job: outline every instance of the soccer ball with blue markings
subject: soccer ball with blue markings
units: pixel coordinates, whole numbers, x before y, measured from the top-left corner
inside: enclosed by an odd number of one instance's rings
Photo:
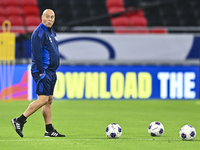
[[[115,123],[111,123],[113,124],[109,124],[106,129],[106,134],[108,138],[119,138],[122,134],[122,128],[120,127],[121,126]]]
[[[193,140],[194,139],[196,135],[196,131],[194,127],[190,125],[185,125],[180,129],[179,134],[182,140],[187,140],[185,141]]]
[[[148,128],[148,132],[151,136],[155,137],[153,136],[161,136],[164,132],[164,127],[162,123],[158,121],[155,121],[151,123],[150,124]]]

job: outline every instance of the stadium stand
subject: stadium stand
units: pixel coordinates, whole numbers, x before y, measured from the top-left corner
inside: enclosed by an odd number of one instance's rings
[[[116,0],[118,1],[112,0],[107,0],[106,3],[107,8],[109,13],[111,14],[120,13],[119,17],[114,18],[112,17],[110,17],[112,24],[113,27],[119,26],[134,27],[146,27],[147,25],[147,21],[142,10],[141,9],[136,11],[125,12],[126,10],[126,8],[124,6],[124,0]],[[124,33],[149,33],[147,29],[139,29],[141,30],[136,30],[132,31],[124,30]],[[123,31],[122,30],[118,31],[116,30],[118,29],[114,28],[114,32],[117,33],[123,33]],[[120,21],[121,20],[116,18],[121,18],[121,16],[124,16],[124,19]],[[113,18],[115,20],[114,22],[116,22],[116,20],[120,20],[116,23],[118,24],[112,22]],[[132,7],[128,8],[130,10],[134,10],[130,8]]]
[[[0,9],[0,16],[4,16],[4,10],[1,6]]]
[[[151,34],[182,33],[200,33],[200,30],[197,29],[200,24],[200,0],[48,0],[48,2],[45,0],[0,0],[0,25],[7,19],[11,21],[12,25],[11,31],[16,33],[17,40],[21,43],[26,40],[29,40],[32,33],[35,28],[41,21],[40,16],[45,9],[49,8],[54,10],[56,14],[56,20],[53,28],[54,28],[56,32],[66,32],[70,33],[81,32],[106,32],[120,34]],[[197,30],[191,31],[191,27],[196,27]],[[173,31],[174,26],[177,30],[180,26],[180,30]],[[0,27],[0,33],[2,31],[1,25]]]
[[[0,7],[3,7],[4,5],[4,1],[2,0],[0,2]]]
[[[20,1],[18,0],[4,0],[3,3],[4,8],[5,7],[14,6],[19,6],[20,5]]]
[[[1,25],[4,20],[8,20],[10,21],[12,26],[11,28],[11,32],[15,32],[17,34],[23,34],[34,31],[29,29],[29,24],[32,28],[32,24],[26,22],[29,22],[26,20],[31,20],[35,22],[34,26],[38,25],[40,22],[40,10],[38,7],[37,0],[0,0],[0,23]],[[0,30],[1,31],[2,31],[1,27]],[[30,19],[27,19],[28,18]]]
[[[40,24],[41,20],[38,16],[26,16],[25,19],[25,24],[27,29],[27,33],[28,32],[32,33],[39,24]]]
[[[37,0],[21,0],[21,2],[20,3],[22,8],[25,7],[29,6],[36,7],[37,7],[38,3],[37,5]]]
[[[117,17],[112,19],[111,18],[112,26],[117,27],[115,26],[120,26],[123,27],[121,26],[128,27],[129,26],[129,22],[128,18],[124,16],[119,16],[121,17]]]
[[[14,32],[18,34],[22,34],[26,33],[26,31],[24,25],[23,19],[22,16],[10,16],[6,18],[6,19],[10,21],[12,25],[11,30],[11,32]]]
[[[48,2],[45,0],[38,0],[38,6],[40,10],[40,16],[42,14],[43,10],[47,9],[48,8],[53,8],[53,0],[49,0]],[[65,5],[63,2],[63,7]],[[56,9],[57,10],[60,8]]]
[[[86,0],[87,6],[89,10],[90,14],[90,17],[95,17],[103,14],[107,14],[108,13],[107,10],[106,5],[106,1],[104,0],[96,0],[98,1],[90,0]],[[106,23],[109,21],[109,18],[105,18],[108,20],[105,21],[105,25],[109,25],[109,26],[112,24],[108,23],[110,24]],[[96,23],[92,24],[95,25],[95,24]]]
[[[131,6],[133,7],[137,7],[139,2],[138,0],[124,0],[124,7],[127,8]]]
[[[112,7],[116,7],[114,6],[119,7],[124,7],[124,1],[122,0],[106,0],[106,4],[107,8],[108,9]]]
[[[0,0],[0,13],[1,19],[5,17],[5,19],[11,16],[21,16],[23,20],[25,28],[29,28],[27,26],[26,18],[27,16],[35,18],[38,17],[40,20],[40,15],[45,9],[49,8],[53,9],[56,13],[56,21],[54,25],[54,29],[58,32],[63,32],[67,31],[70,32],[69,28],[76,26],[105,26],[113,28],[117,26],[136,27],[140,26],[150,28],[157,27],[156,30],[150,29],[148,33],[167,33],[165,27],[198,27],[200,24],[200,1],[198,0],[157,0],[94,0],[49,0],[47,3],[46,0]],[[119,23],[117,17],[127,17],[123,22]],[[110,30],[110,32],[115,32],[115,30]],[[26,31],[31,32],[31,29]],[[64,26],[66,28],[61,28]]]
[[[18,6],[7,6],[5,9],[5,13],[6,17],[15,16],[22,16],[22,9]]]
[[[133,17],[129,17],[130,25],[130,26],[137,27],[135,26],[139,27],[137,26],[142,27],[146,27],[147,25],[147,21],[145,17],[137,16],[131,16]]]
[[[32,6],[27,6],[29,5],[23,7],[23,15],[26,16],[40,16],[40,11],[38,7]]]
[[[120,12],[124,12],[125,10],[125,8],[120,6],[115,6],[108,8],[108,12],[111,14],[114,14]]]

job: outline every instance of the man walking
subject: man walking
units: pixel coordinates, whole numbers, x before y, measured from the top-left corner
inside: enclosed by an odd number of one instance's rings
[[[65,137],[65,135],[59,134],[54,128],[52,124],[52,115],[51,106],[53,99],[53,92],[55,84],[57,79],[56,74],[56,70],[59,66],[60,62],[59,61],[60,57],[58,49],[58,42],[56,36],[56,34],[52,28],[55,20],[55,15],[54,11],[50,9],[43,10],[43,12],[41,17],[42,21],[40,25],[35,29],[31,37],[32,61],[32,66],[31,70],[32,76],[37,85],[36,92],[38,99],[30,104],[23,114],[20,117],[12,119],[11,121],[17,133],[23,138],[22,130],[27,118],[35,112],[40,108],[42,108],[42,113],[44,120],[46,126],[45,137]]]

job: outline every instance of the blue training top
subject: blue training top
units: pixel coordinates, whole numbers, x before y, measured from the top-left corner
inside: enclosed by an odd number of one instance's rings
[[[31,37],[31,51],[32,61],[32,65],[31,69],[32,73],[39,72],[39,74],[40,74],[44,73],[45,69],[47,69],[56,72],[56,70],[59,66],[60,62],[60,56],[58,48],[58,42],[57,40],[55,31],[51,28],[46,27],[43,23],[40,23],[40,24],[34,31]]]

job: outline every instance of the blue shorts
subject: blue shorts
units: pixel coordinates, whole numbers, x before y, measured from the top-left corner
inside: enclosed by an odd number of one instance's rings
[[[43,76],[39,76],[39,73],[38,72],[32,73],[32,76],[34,80],[36,83],[36,94],[41,95],[47,95],[45,96],[53,95],[53,93],[57,78],[56,73],[57,72],[53,72],[51,71],[45,70],[45,72],[41,75]]]

